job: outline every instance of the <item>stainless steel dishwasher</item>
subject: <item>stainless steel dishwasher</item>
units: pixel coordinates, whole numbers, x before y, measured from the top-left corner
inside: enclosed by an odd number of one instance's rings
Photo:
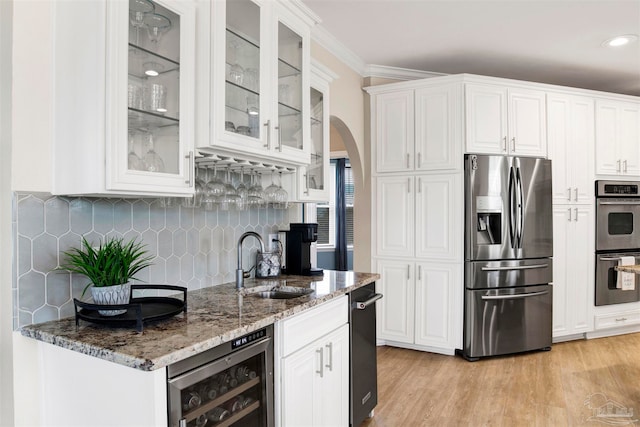
[[[377,364],[376,341],[376,307],[375,302],[383,296],[375,292],[375,282],[355,290],[350,293],[350,371],[350,426],[359,426],[364,419],[373,415],[374,408],[377,404]]]

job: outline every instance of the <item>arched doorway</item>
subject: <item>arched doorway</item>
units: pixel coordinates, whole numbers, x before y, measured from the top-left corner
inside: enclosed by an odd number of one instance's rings
[[[347,257],[346,266],[350,269],[365,271],[369,266],[358,267],[357,256],[361,246],[362,234],[368,237],[368,232],[370,220],[368,210],[360,208],[365,195],[365,184],[362,157],[352,133],[346,124],[338,116],[330,116],[330,147],[332,163],[332,182],[334,183],[332,203],[336,206],[340,200],[340,196],[334,196],[339,193],[341,182],[343,186],[343,194],[346,214],[341,216],[332,216],[332,220],[336,220],[335,230],[343,230],[348,237],[343,241],[336,235],[334,248],[320,249],[318,255],[318,266],[322,268],[339,269],[341,256]],[[319,205],[319,215],[326,206]],[[334,175],[338,177],[337,181],[333,179]],[[345,181],[340,181],[341,177]]]

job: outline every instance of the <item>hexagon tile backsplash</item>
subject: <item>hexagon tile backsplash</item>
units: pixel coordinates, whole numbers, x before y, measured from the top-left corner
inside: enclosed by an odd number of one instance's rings
[[[139,237],[154,257],[153,265],[137,275],[140,281],[146,283],[174,284],[187,287],[191,290],[235,281],[237,239],[246,231],[256,231],[266,240],[268,234],[288,226],[289,220],[288,210],[269,209],[255,209],[244,211],[211,211],[179,207],[164,207],[160,199],[128,199],[59,197],[41,193],[15,193],[13,222],[14,244],[13,306],[14,327],[74,316],[73,298],[79,298],[87,281],[85,277],[54,270],[61,262],[61,253],[81,243],[81,236],[96,242],[106,236],[118,236],[127,239]],[[246,271],[255,263],[255,256],[258,245],[256,239],[247,239],[243,246],[243,266]]]

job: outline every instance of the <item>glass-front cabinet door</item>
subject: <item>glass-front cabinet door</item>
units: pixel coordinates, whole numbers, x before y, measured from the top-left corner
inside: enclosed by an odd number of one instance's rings
[[[211,108],[213,112],[211,140],[204,142],[205,146],[226,154],[249,154],[261,159],[302,164],[309,162],[308,135],[308,101],[310,50],[310,19],[297,15],[277,1],[230,0],[211,2],[212,48],[212,59]]]
[[[106,159],[112,165],[106,170],[112,172],[107,184],[109,190],[127,190],[144,188],[150,191],[163,187],[179,194],[188,194],[193,191],[193,121],[195,21],[193,9],[183,2],[142,0],[130,0],[126,2],[110,2],[113,14],[124,22],[107,40],[113,42],[107,51],[111,58],[107,62],[108,72],[113,72],[112,77],[108,74],[107,115],[111,114],[113,126],[107,130],[107,141],[111,148],[112,155]],[[126,83],[121,79],[121,75],[126,76]],[[120,37],[121,32],[128,36]]]
[[[311,202],[328,202],[330,195],[328,181],[330,149],[329,144],[330,133],[329,112],[329,84],[337,76],[328,69],[317,63],[313,63],[311,71],[310,104],[310,118],[309,122],[310,132],[310,165],[299,167],[298,194],[299,200]]]
[[[263,72],[261,57],[261,7],[249,0],[234,0],[226,3],[226,23],[224,61],[224,130],[228,138],[235,140],[237,144],[248,144],[255,147],[263,147],[262,141],[265,137],[261,122],[262,114],[261,79]],[[213,97],[218,98],[214,92]]]

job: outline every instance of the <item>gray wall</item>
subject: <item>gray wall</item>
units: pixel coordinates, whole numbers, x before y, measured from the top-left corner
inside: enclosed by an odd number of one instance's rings
[[[118,236],[127,239],[140,238],[154,257],[152,266],[142,271],[137,277],[145,283],[185,285],[190,290],[235,281],[237,239],[246,231],[256,231],[266,240],[268,234],[289,226],[289,211],[270,208],[241,211],[209,211],[176,207],[164,207],[160,199],[123,199],[58,197],[40,193],[15,193],[13,200],[13,236],[14,246],[13,305],[14,327],[74,316],[73,298],[80,298],[82,290],[88,281],[85,277],[54,270],[61,262],[61,252],[80,245],[82,235],[90,242],[97,242],[105,236]],[[247,271],[255,262],[255,254],[258,247],[256,239],[247,239],[243,247],[243,268]]]

